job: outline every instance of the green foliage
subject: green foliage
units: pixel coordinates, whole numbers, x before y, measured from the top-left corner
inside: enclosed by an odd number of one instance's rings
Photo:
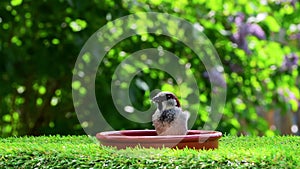
[[[0,4],[0,58],[0,136],[52,134],[56,133],[65,134],[76,134],[83,133],[74,111],[71,92],[73,88],[82,94],[86,93],[88,89],[83,88],[79,82],[71,82],[73,69],[76,59],[85,41],[96,31],[110,21],[132,13],[143,12],[165,12],[185,19],[201,27],[206,35],[211,41],[217,50],[224,66],[228,90],[227,99],[223,117],[218,129],[223,132],[234,134],[241,133],[257,135],[262,134],[273,135],[281,132],[270,130],[268,123],[259,115],[272,110],[278,110],[283,113],[290,111],[294,112],[299,111],[299,74],[298,59],[294,66],[286,67],[282,66],[286,57],[293,53],[299,56],[299,38],[293,38],[300,34],[299,24],[300,18],[299,2],[292,3],[284,1],[223,1],[217,0],[209,1],[197,0],[191,1],[155,0],[147,1],[143,0],[131,1],[127,0],[119,1],[97,1],[60,0],[54,1],[46,0],[42,1],[2,0]],[[114,107],[111,96],[110,83],[116,67],[130,54],[141,49],[152,48],[162,48],[178,55],[184,64],[189,63],[193,74],[197,80],[199,86],[200,102],[199,116],[193,128],[202,127],[205,122],[210,120],[207,114],[211,99],[210,95],[211,91],[209,79],[204,77],[206,70],[202,63],[191,50],[177,40],[172,38],[153,34],[147,34],[139,36],[133,36],[124,40],[112,48],[105,57],[99,68],[96,80],[96,93],[99,106],[105,117],[115,129],[152,128],[151,124],[139,124],[131,122],[120,115]],[[131,84],[122,84],[123,87],[129,87],[131,100],[137,109],[144,110],[150,106],[149,97],[149,91],[157,88],[179,92],[176,82],[167,74],[159,70],[145,69],[132,80]],[[257,29],[245,35],[243,44],[233,40],[234,35],[242,29],[234,20],[241,12],[244,16],[244,22],[261,27],[265,36],[260,35]],[[88,54],[83,58],[86,63],[92,61]],[[165,27],[170,31],[174,31],[172,23]],[[112,38],[122,34],[122,30],[117,30]],[[125,71],[134,71],[131,66]],[[192,92],[186,87],[187,94]],[[141,84],[147,84],[148,90]]]
[[[300,168],[300,162],[298,156],[300,139],[294,136],[274,137],[244,137],[226,136],[221,138],[218,149],[206,151],[207,150],[197,150],[189,149],[177,150],[167,148],[161,149],[147,149],[139,148],[120,150],[108,147],[100,147],[85,136],[70,136],[66,137],[54,136],[44,137],[34,137],[12,138],[0,139],[0,165],[5,168],[13,167],[14,168],[104,168],[184,168]]]

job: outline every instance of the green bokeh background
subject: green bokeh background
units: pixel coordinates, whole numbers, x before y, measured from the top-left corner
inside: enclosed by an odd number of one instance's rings
[[[1,0],[0,5],[0,136],[5,137],[10,136],[62,134],[84,134],[75,112],[72,100],[72,88],[84,93],[87,89],[81,88],[79,83],[72,83],[72,74],[76,59],[83,45],[94,32],[111,21],[127,15],[139,12],[164,12],[184,19],[199,27],[212,43],[216,49],[223,64],[227,86],[227,97],[224,113],[217,129],[225,133],[257,135],[298,134],[295,129],[300,123],[299,101],[300,97],[298,75],[299,71],[298,60],[291,60],[290,55],[299,56],[300,38],[300,17],[299,2],[293,1],[247,1],[243,0],[231,1],[213,0],[209,1],[199,0],[149,0],[122,0],[118,1],[104,0],[81,1],[77,0],[43,0],[39,1],[27,0]],[[119,114],[113,104],[110,88],[113,74],[118,65],[128,56],[135,51],[150,48],[162,48],[180,56],[182,62],[189,65],[199,87],[199,93],[200,107],[198,111],[199,116],[192,128],[197,129],[210,120],[207,115],[210,104],[210,82],[206,75],[206,70],[200,59],[186,46],[179,41],[165,36],[150,34],[146,34],[141,36],[137,35],[126,39],[114,46],[107,54],[99,67],[96,80],[96,93],[98,104],[106,119],[116,130],[125,129],[141,129],[152,128],[151,123],[143,124],[135,123],[126,119]],[[158,70],[148,69],[138,74],[130,84],[123,84],[129,88],[131,102],[138,110],[147,110],[150,106],[149,96],[151,90],[156,89],[166,90],[179,93],[178,87],[170,75]],[[250,30],[250,25],[256,25],[264,32],[264,38],[258,37],[258,28],[247,34],[242,31],[246,24],[246,30]],[[286,59],[290,59],[293,65],[288,67],[284,66]],[[240,32],[240,41],[234,41],[233,37]],[[237,22],[239,15],[243,15],[242,23]]]

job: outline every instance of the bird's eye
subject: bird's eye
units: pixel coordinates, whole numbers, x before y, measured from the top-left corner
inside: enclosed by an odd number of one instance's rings
[[[167,99],[172,99],[174,97],[170,94],[168,94],[166,95]]]

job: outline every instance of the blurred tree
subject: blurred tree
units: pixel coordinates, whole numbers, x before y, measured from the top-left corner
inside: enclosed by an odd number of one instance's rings
[[[165,12],[186,19],[201,28],[217,49],[225,69],[226,82],[228,87],[227,100],[223,117],[218,129],[224,132],[235,134],[239,133],[256,135],[261,134],[273,135],[282,131],[278,125],[271,120],[291,113],[290,124],[286,124],[288,129],[294,124],[299,124],[299,101],[300,97],[298,71],[299,73],[300,21],[299,1],[226,1],[214,0],[210,1],[196,0],[192,1],[154,0],[149,1],[141,0],[132,1],[128,0],[117,1],[105,0],[82,1],[76,0],[39,1],[27,0],[1,0],[0,6],[0,135],[5,137],[13,135],[68,134],[84,134],[73,108],[71,89],[77,86],[72,83],[72,70],[80,50],[87,39],[97,30],[110,21],[129,14],[139,12]],[[198,81],[201,105],[199,112],[200,118],[196,121],[194,128],[201,127],[207,119],[206,107],[210,105],[210,84],[205,68],[193,52],[184,45],[172,38],[150,34],[146,36],[134,36],[123,41],[111,49],[100,66],[96,81],[96,93],[98,102],[104,115],[115,129],[151,128],[151,124],[141,124],[133,123],[119,115],[113,105],[110,88],[111,76],[122,61],[129,54],[141,49],[161,47],[180,56],[186,63],[190,63],[190,67]],[[130,93],[132,104],[142,111],[149,107],[150,103],[146,101],[149,97],[150,93],[141,87],[140,83],[145,82],[150,89],[160,88],[169,90],[174,83],[166,73],[156,70],[139,73],[130,85]],[[270,112],[278,112],[269,118]]]

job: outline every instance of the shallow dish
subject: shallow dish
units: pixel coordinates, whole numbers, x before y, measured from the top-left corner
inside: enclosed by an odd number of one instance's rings
[[[120,131],[109,131],[97,133],[96,136],[102,145],[107,146],[111,146],[116,147],[119,149],[123,149],[127,147],[134,147],[138,146],[146,148],[151,148],[149,147],[157,148],[161,148],[165,147],[182,149],[188,147],[186,148],[199,149],[213,149],[218,148],[218,139],[222,137],[222,133],[217,131],[199,130],[189,130],[187,135],[181,135],[161,136],[157,136],[156,131],[154,130],[122,130]]]

